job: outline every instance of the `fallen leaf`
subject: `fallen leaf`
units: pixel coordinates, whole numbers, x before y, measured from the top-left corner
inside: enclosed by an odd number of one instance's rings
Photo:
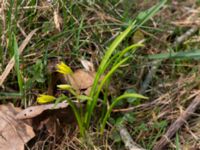
[[[84,59],[80,59],[80,61],[85,69],[87,71],[91,72],[95,72],[94,66],[92,62],[89,61]]]
[[[31,119],[33,123],[34,132],[35,130],[37,134],[38,133],[43,133],[43,138],[48,138],[49,136],[54,137],[54,140],[58,142],[66,135],[67,126],[74,127],[76,127],[77,123],[72,109],[70,108],[62,108],[60,109],[52,109],[44,111],[44,112],[37,116]],[[78,105],[77,106],[78,108]]]
[[[87,88],[84,92],[85,95],[89,96],[90,92],[92,88],[93,87],[88,87],[90,88]]]
[[[137,43],[143,40],[145,39],[143,38],[145,38],[143,33],[142,30],[138,29],[134,34],[132,38],[133,43]]]
[[[62,71],[64,67],[65,68],[69,68],[68,67],[66,64],[63,68],[64,64],[65,63],[57,63],[62,67],[58,67],[58,65],[56,65],[56,67],[58,72],[60,72],[60,75],[57,75],[57,77],[62,84],[70,84],[73,89],[77,91],[75,92],[78,94],[84,93],[85,95],[89,95],[92,86],[95,78],[96,74],[94,67],[94,65],[90,62],[86,60],[82,59],[80,59],[81,62],[85,69],[79,69],[73,72],[65,74],[63,73],[68,71]],[[105,77],[102,75],[99,80],[100,81]],[[67,69],[66,69],[64,70],[69,70]],[[59,69],[59,71],[58,70]]]
[[[3,150],[23,150],[26,143],[35,136],[35,134],[31,126],[28,125],[25,121],[19,120],[16,119],[15,116],[20,110],[19,108],[15,108],[12,104],[7,104],[9,105],[0,105],[0,145],[0,149]]]
[[[79,69],[77,70],[71,75],[69,75],[69,82],[71,83],[72,87],[76,89],[83,90],[88,88],[92,86],[94,81],[95,75],[97,73],[93,72],[90,72],[83,69]]]
[[[15,117],[17,119],[27,119],[35,117],[39,115],[46,110],[55,109],[59,109],[68,107],[68,103],[65,101],[63,102],[56,104],[58,105],[53,104],[49,104],[34,106],[29,107],[19,112]]]

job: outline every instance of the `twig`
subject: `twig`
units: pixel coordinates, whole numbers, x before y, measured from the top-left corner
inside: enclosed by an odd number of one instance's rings
[[[200,94],[198,95],[197,95],[193,101],[188,107],[178,118],[174,123],[172,123],[167,131],[163,136],[155,145],[153,149],[154,150],[160,150],[164,149],[164,147],[168,144],[170,139],[173,137],[176,132],[185,122],[196,110],[200,104]]]
[[[13,56],[7,65],[4,71],[0,77],[0,85],[1,87],[3,83],[14,66],[15,62],[14,56]],[[19,55],[21,54],[26,46],[29,42],[33,35],[35,34],[38,29],[34,29],[36,30],[31,31],[24,41],[22,43],[19,48]]]
[[[198,30],[198,26],[193,26],[193,27],[189,29],[189,30],[179,37],[177,38],[173,44],[173,46],[176,46],[182,43],[189,37],[193,34]]]
[[[144,94],[149,85],[152,80],[155,73],[157,69],[160,65],[161,64],[161,60],[155,60],[157,61],[153,61],[151,64],[151,68],[146,77],[139,91],[139,93]]]
[[[133,141],[130,135],[127,130],[124,126],[119,126],[118,129],[120,133],[120,135],[122,139],[125,144],[125,147],[130,150],[146,150],[142,148],[138,145],[138,144]]]

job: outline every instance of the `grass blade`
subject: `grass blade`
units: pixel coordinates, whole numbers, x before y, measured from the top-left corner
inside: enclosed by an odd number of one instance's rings
[[[12,69],[15,63],[15,59],[13,56],[12,58],[8,63],[3,73],[1,74],[0,79],[0,85],[1,87],[3,83]],[[21,54],[31,39],[32,37],[38,29],[34,29],[36,30],[31,31],[26,38],[22,43],[19,48],[19,55]]]
[[[167,59],[178,58],[182,59],[180,58],[185,59],[185,58],[192,59],[199,59],[200,57],[200,50],[195,50],[197,51],[183,52],[175,52],[163,53],[159,54],[151,55],[148,56],[149,59]]]
[[[90,97],[94,97],[94,95],[96,91],[97,85],[100,77],[105,70],[106,69],[105,66],[112,54],[115,50],[116,48],[127,35],[131,30],[134,24],[135,24],[135,20],[128,28],[117,37],[111,45],[110,47],[105,54],[99,67],[93,84],[90,94]],[[87,102],[87,110],[90,110],[89,112],[86,112],[85,117],[85,124],[89,125],[91,117],[91,110],[94,110],[93,109],[94,104],[96,104],[96,102],[93,102],[94,100],[92,102],[90,101]]]
[[[23,95],[23,82],[20,69],[19,55],[19,51],[18,46],[15,35],[14,34],[12,35],[13,39],[13,43],[12,41],[13,45],[14,54],[15,62],[15,68],[17,73],[17,77],[19,89],[21,94]]]
[[[106,113],[106,114],[102,122],[101,128],[101,132],[102,134],[105,127],[107,120],[109,117],[112,110],[117,103],[123,99],[128,98],[137,98],[144,99],[148,99],[148,98],[139,94],[133,93],[126,93],[116,98],[110,106]]]
[[[77,120],[80,132],[81,136],[84,136],[85,134],[85,132],[82,119],[81,118],[80,114],[78,110],[78,109],[70,99],[66,97],[67,101],[71,107],[74,113]]]
[[[98,69],[97,74],[94,81],[92,89],[90,94],[91,98],[94,94],[96,90],[95,90],[99,79],[102,74],[105,70],[106,68],[104,67],[108,61],[112,54],[116,49],[117,47],[127,35],[131,30],[133,26],[134,26],[136,21],[134,21],[130,26],[115,39],[109,48],[106,52],[103,58],[102,59],[102,60]]]
[[[147,21],[157,13],[164,5],[167,1],[168,0],[160,0],[162,1],[149,9],[143,12],[139,13],[136,19],[137,21],[137,25],[138,25],[136,29],[134,30],[133,31],[137,30],[137,28],[139,28]]]
[[[113,67],[112,68],[103,79],[101,82],[101,83],[98,88],[98,90],[97,90],[95,95],[93,99],[93,102],[92,100],[89,108],[87,108],[87,110],[86,114],[88,118],[87,119],[85,123],[87,128],[89,125],[89,124],[92,114],[93,111],[95,106],[96,106],[98,99],[99,94],[101,90],[103,87],[103,86],[106,82],[113,74],[119,67],[129,59],[129,57],[126,58],[122,60]]]

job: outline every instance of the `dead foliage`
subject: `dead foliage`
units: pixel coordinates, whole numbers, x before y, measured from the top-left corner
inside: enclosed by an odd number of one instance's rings
[[[1,121],[0,128],[0,134],[1,132],[0,141],[0,149],[5,150],[11,150],[15,149],[19,150],[23,150],[28,141],[32,139],[35,135],[35,134],[31,125],[29,121],[24,121],[16,119],[15,116],[21,109],[15,107],[10,103],[6,105],[0,105],[0,123]]]

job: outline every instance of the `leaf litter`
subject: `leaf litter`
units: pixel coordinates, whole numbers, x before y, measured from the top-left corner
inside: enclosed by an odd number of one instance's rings
[[[29,120],[19,120],[15,118],[15,115],[22,109],[14,107],[10,102],[9,104],[5,105],[0,105],[0,146],[0,150],[23,150],[24,148],[24,144],[25,146],[27,142],[35,136],[35,134],[32,127],[28,121]]]
[[[33,118],[39,115],[46,110],[59,109],[65,108],[69,105],[67,104],[69,103],[63,102],[59,103],[57,105],[55,104],[49,104],[34,106],[29,107],[23,110],[16,115],[16,119],[28,119]]]
[[[75,120],[74,116],[72,115],[73,113],[68,106],[68,102],[64,101],[57,104],[52,103],[48,104],[39,105],[33,106],[31,106],[23,110],[18,110],[13,117],[14,117],[15,120],[20,121],[25,121],[30,120],[32,123],[32,127],[30,126],[31,129],[37,131],[43,130],[45,128],[50,136],[55,136],[56,138],[64,134],[63,128],[66,126],[66,122],[70,123],[71,126]],[[84,67],[84,69],[78,69],[73,72],[73,74],[62,76],[58,75],[57,78],[61,78],[62,77],[61,81],[65,83],[65,84],[68,83],[76,90],[77,94],[80,94],[82,90],[87,94],[84,95],[88,95],[92,86],[95,76],[96,72],[95,72],[93,64],[91,62],[82,59],[81,62]],[[64,121],[64,124],[60,123]]]
[[[77,70],[72,74],[65,76],[65,80],[63,80],[67,83],[69,82],[73,88],[80,92],[80,90],[84,90],[88,92],[88,88],[90,90],[94,80],[96,72],[94,72],[94,67],[92,63],[86,60],[83,60],[82,58],[81,62],[85,68],[86,69],[79,69]],[[57,104],[48,104],[33,106],[31,106],[21,111],[16,115],[16,119],[28,119],[36,117],[41,114],[45,111],[47,110],[58,109],[68,108],[68,103],[65,101],[62,102]],[[88,69],[89,68],[91,69]]]

